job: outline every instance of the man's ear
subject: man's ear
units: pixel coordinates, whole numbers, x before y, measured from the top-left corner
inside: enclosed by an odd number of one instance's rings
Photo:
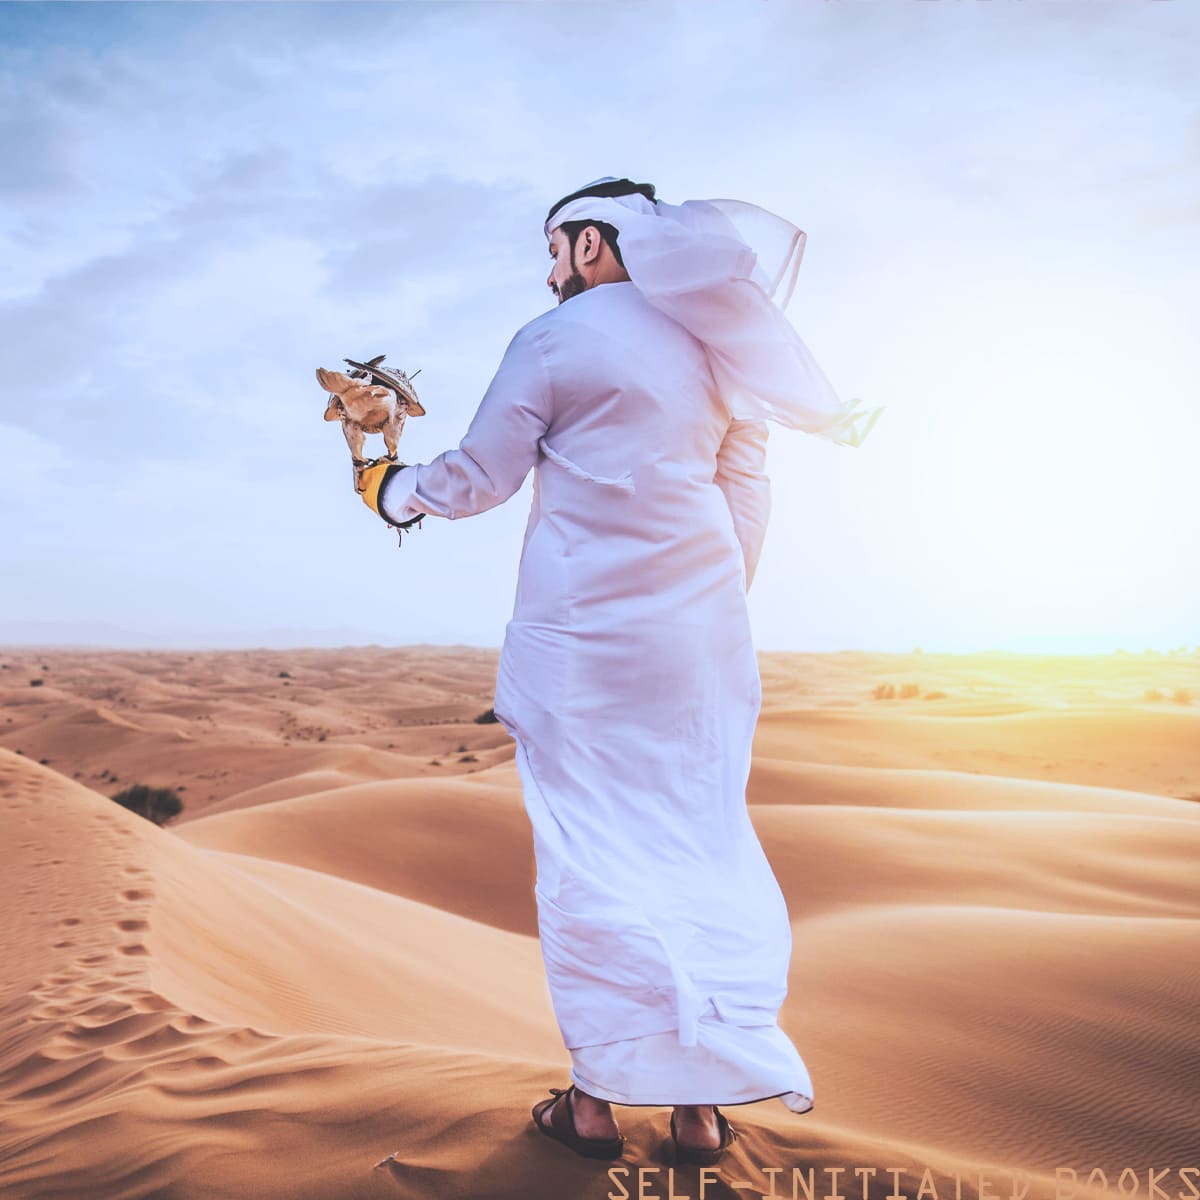
[[[589,224],[579,232],[576,244],[576,262],[591,265],[598,261],[604,242],[599,229]]]

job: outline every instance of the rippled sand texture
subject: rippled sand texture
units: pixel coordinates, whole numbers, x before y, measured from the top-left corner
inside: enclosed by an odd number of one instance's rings
[[[761,655],[765,697],[749,794],[753,820],[786,894],[795,930],[791,986],[781,1019],[812,1071],[817,1107],[799,1118],[774,1101],[726,1110],[741,1136],[718,1169],[670,1168],[666,1109],[617,1108],[629,1146],[620,1171],[578,1158],[535,1132],[527,1110],[551,1085],[565,1086],[568,1060],[554,1024],[536,936],[531,840],[509,738],[500,725],[474,721],[491,706],[497,652],[466,647],[230,652],[0,651],[0,848],[4,966],[0,979],[0,1197],[327,1200],[374,1197],[731,1197],[804,1195],[811,1170],[816,1196],[994,1197],[1035,1199],[1149,1194],[1148,1171],[1168,1197],[1195,1198],[1200,1180],[1200,658],[1180,654],[1051,659],[995,655]],[[184,813],[161,829],[107,798],[132,782],[181,788]]]

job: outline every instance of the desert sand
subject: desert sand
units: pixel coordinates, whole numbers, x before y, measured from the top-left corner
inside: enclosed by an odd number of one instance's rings
[[[786,894],[795,934],[790,989],[780,1020],[812,1070],[816,1109],[798,1117],[773,1100],[725,1110],[741,1135],[717,1169],[671,1168],[665,1108],[616,1108],[630,1147],[620,1164],[587,1162],[536,1133],[528,1110],[569,1067],[552,1015],[537,939],[532,846],[509,735],[488,721],[498,652],[474,648],[134,652],[22,648],[0,649],[0,830],[5,961],[0,991],[0,1197],[353,1200],[378,1197],[746,1197],[812,1195],[951,1199],[1200,1196],[1200,657],[1195,653],[1055,657],[1003,655],[761,654],[765,696],[748,796],[753,820]],[[115,792],[136,782],[179,789],[185,810],[162,828],[112,802]]]

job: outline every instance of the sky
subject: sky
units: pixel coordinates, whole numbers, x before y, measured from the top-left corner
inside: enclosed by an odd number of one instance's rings
[[[759,649],[1083,653],[1200,644],[1200,563],[1195,465],[1200,434],[1200,349],[1194,313],[1200,266],[1200,10],[1181,0],[849,0],[494,3],[0,3],[0,641],[157,648],[501,643],[511,611],[533,476],[505,505],[454,523],[431,517],[402,542],[354,495],[347,449],[313,371],[377,354],[413,373],[428,415],[407,422],[399,457],[423,463],[458,445],[513,333],[553,305],[542,221],[555,199],[604,174],[653,182],[664,200],[733,197],[771,208],[806,230],[807,249],[788,315],[840,396],[887,408],[859,448],[771,426],[772,519],[748,604]]]

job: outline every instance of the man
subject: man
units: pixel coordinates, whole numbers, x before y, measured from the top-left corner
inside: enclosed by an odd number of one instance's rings
[[[768,419],[856,446],[858,415],[837,399],[775,301],[790,296],[804,243],[804,233],[764,210],[732,201],[659,202],[653,186],[607,176],[558,201],[544,225],[552,261],[547,281],[559,304],[517,331],[460,445],[425,464],[376,466],[366,473],[364,501],[393,525],[431,514],[454,520],[482,512],[513,496],[533,468],[535,483],[514,602],[499,665],[494,713],[513,738],[535,849],[540,940],[557,1021],[572,1060],[571,1083],[533,1109],[539,1129],[588,1157],[615,1158],[624,1146],[611,1104],[673,1106],[672,1131],[679,1161],[715,1162],[735,1134],[718,1107],[778,1096],[795,1113],[813,1108],[813,1089],[805,1063],[776,1020],[786,987],[792,934],[785,900],[748,817],[745,792],[761,689],[746,600],[761,552],[771,500],[764,466]]]

